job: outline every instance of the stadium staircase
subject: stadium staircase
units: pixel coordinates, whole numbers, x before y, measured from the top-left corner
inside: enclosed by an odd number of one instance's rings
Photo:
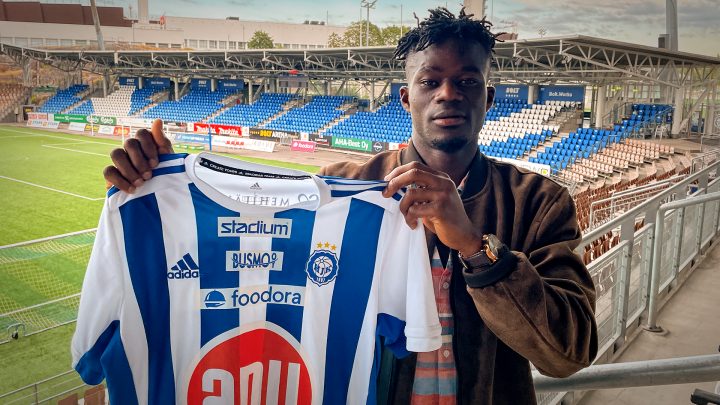
[[[141,117],[148,110],[152,108],[165,101],[169,100],[169,90],[162,90],[155,93],[150,97],[148,98],[149,102],[147,105],[136,110],[131,110],[131,116],[136,117]]]

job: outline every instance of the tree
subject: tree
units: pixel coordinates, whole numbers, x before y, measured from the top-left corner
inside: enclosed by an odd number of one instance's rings
[[[274,47],[273,40],[270,35],[263,31],[256,31],[253,35],[248,43],[248,48],[253,49],[269,49]]]
[[[328,38],[328,42],[327,46],[330,48],[335,48],[344,47],[343,38],[339,35],[336,33],[332,33]]]
[[[352,22],[343,35],[343,46],[348,47],[355,47],[360,46],[360,37],[362,34],[362,46],[379,46],[384,44],[381,31],[376,25],[370,23],[369,28],[370,38],[369,45],[366,38],[367,26],[366,28],[367,23],[364,21],[360,21],[356,22]]]
[[[368,46],[368,42],[366,38],[367,29],[367,23],[364,21],[357,21],[350,24],[344,33],[342,37],[334,33],[329,36],[328,41],[328,47],[356,47],[360,46],[362,36],[362,46]],[[374,24],[370,23],[369,28],[370,39],[369,46],[396,46],[401,37],[400,32],[400,27],[395,25],[386,27],[381,29]],[[403,35],[411,29],[404,25],[402,31]]]
[[[398,42],[401,37],[401,31],[400,26],[394,25],[383,28],[381,32],[383,44],[389,46],[397,46]],[[410,29],[409,27],[403,25],[402,30],[402,35],[406,34]]]

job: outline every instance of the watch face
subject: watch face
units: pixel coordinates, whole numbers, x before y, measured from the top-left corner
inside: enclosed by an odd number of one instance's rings
[[[482,236],[486,243],[486,253],[489,259],[493,262],[497,261],[498,255],[498,251],[501,244],[499,240],[495,235],[491,234],[487,234],[487,235]]]

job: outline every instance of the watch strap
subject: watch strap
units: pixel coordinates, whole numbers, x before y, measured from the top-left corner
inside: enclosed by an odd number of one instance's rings
[[[470,269],[466,268],[463,271],[463,275],[468,286],[472,288],[482,288],[494,284],[507,276],[516,269],[519,260],[517,256],[505,248],[506,251],[500,255],[498,260],[492,265],[481,268]]]

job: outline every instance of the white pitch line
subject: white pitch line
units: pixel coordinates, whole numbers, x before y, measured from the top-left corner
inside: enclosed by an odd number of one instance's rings
[[[72,142],[55,143],[49,144],[43,144],[43,146],[65,146],[70,145],[89,144],[96,144],[107,145],[111,146],[114,144],[110,144],[101,142],[87,141],[74,141]]]
[[[46,147],[56,149],[68,151],[78,153],[88,154],[93,155],[105,157],[110,157],[109,153],[104,154],[92,152],[77,150],[76,149],[64,148],[58,146],[46,145],[41,145],[42,147]]]
[[[91,201],[97,201],[104,200],[104,197],[100,198],[92,198],[69,192],[48,187],[32,183],[17,179],[5,176],[0,175],[0,178],[20,183],[36,187],[55,192],[64,194],[83,199]]]
[[[55,138],[65,140],[75,141],[75,139],[70,139],[66,137],[59,136],[47,134],[36,134],[31,132],[19,130],[14,129],[0,126],[0,130],[8,131],[18,133],[27,134],[31,137],[44,137]],[[111,143],[100,142],[94,141],[85,141],[87,142],[91,142],[103,144],[113,146],[117,144]],[[0,139],[5,138],[2,136],[0,136]],[[76,136],[84,136],[82,135],[73,135]]]
[[[43,135],[16,135],[12,136],[0,136],[0,140],[6,139],[23,138],[29,138],[40,137]]]

